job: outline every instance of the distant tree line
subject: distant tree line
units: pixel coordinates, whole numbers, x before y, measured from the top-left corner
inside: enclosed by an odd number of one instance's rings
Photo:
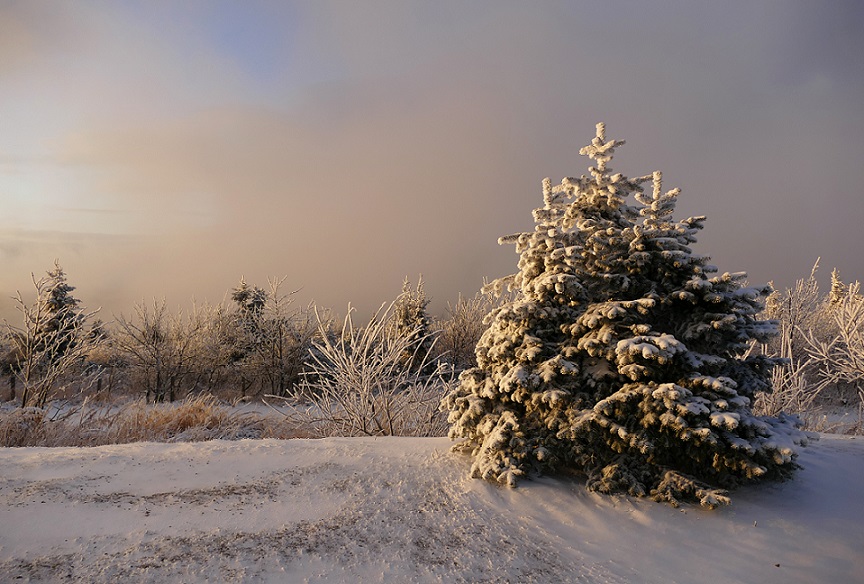
[[[23,407],[44,407],[53,399],[85,395],[104,398],[119,394],[137,394],[152,403],[177,401],[191,395],[212,394],[226,399],[292,396],[303,379],[321,374],[320,347],[338,337],[331,311],[311,305],[299,307],[293,301],[293,292],[284,292],[285,279],[270,279],[266,288],[249,284],[243,277],[227,296],[227,303],[194,305],[187,309],[169,310],[164,299],[137,303],[128,314],[123,313],[106,322],[84,308],[61,265],[57,262],[43,278],[32,277],[35,299],[29,304],[20,293],[14,296],[21,319],[16,323],[4,322],[0,339],[0,372],[6,380],[0,398]],[[445,317],[437,319],[430,316],[422,278],[414,288],[406,277],[402,291],[387,313],[388,335],[408,341],[397,365],[411,369],[423,364],[425,374],[435,370],[439,363],[447,363],[456,373],[474,364],[473,350],[483,329],[483,318],[496,300],[482,295],[448,304]]]
[[[128,314],[123,313],[106,322],[82,305],[59,262],[42,277],[31,276],[35,299],[28,303],[20,292],[13,296],[21,319],[16,323],[4,322],[0,334],[0,401],[27,407],[44,408],[53,399],[83,396],[105,399],[118,395],[139,395],[150,403],[171,402],[191,396],[212,395],[228,400],[276,397],[289,399],[306,391],[328,366],[335,370],[348,364],[322,361],[322,354],[346,333],[336,326],[331,311],[312,305],[297,307],[292,292],[284,292],[285,278],[269,280],[266,287],[251,285],[243,278],[228,292],[228,303],[196,305],[170,312],[164,300],[137,303]],[[828,430],[825,414],[831,406],[858,407],[858,431],[864,431],[864,303],[858,282],[843,283],[837,270],[832,271],[830,289],[822,294],[816,280],[817,263],[809,277],[797,281],[792,288],[770,294],[762,317],[777,321],[780,334],[765,345],[754,345],[751,350],[787,360],[785,366],[773,369],[772,391],[758,394],[753,411],[773,416],[782,411],[800,415],[808,428]],[[407,341],[396,363],[399,368],[416,368],[422,363],[421,377],[435,372],[442,363],[450,367],[453,378],[476,365],[475,347],[489,324],[483,319],[504,299],[488,292],[448,303],[441,318],[430,316],[422,279],[413,287],[406,277],[401,293],[387,312],[387,336]],[[352,325],[356,342],[366,328]]]

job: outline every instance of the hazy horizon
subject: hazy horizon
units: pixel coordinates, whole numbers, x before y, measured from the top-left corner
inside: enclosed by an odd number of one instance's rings
[[[17,319],[11,295],[31,292],[30,273],[41,276],[59,259],[84,306],[103,307],[102,319],[132,311],[134,303],[165,297],[170,307],[222,300],[241,278],[266,288],[268,277],[285,277],[284,290],[300,289],[295,300],[343,312],[349,301],[365,314],[399,294],[403,278],[422,279],[437,313],[461,294],[472,297],[484,280],[515,272],[518,256],[497,237],[533,228],[530,211],[542,203],[541,181],[585,174],[588,163],[577,151],[593,137],[595,122],[606,122],[608,137],[627,140],[610,166],[632,177],[663,170],[665,188],[681,187],[677,216],[708,215],[695,252],[708,255],[722,271],[747,271],[754,285],[773,281],[781,289],[806,276],[819,256],[823,283],[835,266],[846,281],[864,278],[864,254],[859,253],[864,202],[857,172],[864,153],[864,6],[858,2],[728,2],[705,5],[686,2],[611,2],[578,6],[565,2],[254,2],[200,1],[172,3],[0,1],[0,318]]]

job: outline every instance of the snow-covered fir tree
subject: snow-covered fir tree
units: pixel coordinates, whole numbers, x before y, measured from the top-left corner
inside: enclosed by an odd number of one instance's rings
[[[66,273],[55,259],[54,269],[48,271],[46,277],[41,280],[37,286],[37,305],[28,318],[34,319],[33,326],[37,344],[41,346],[51,345],[49,360],[61,359],[73,343],[77,342],[82,334],[81,325],[84,318],[83,312],[79,307],[80,301],[71,294],[76,288],[68,284]]]
[[[557,187],[543,180],[543,207],[534,211],[535,231],[501,238],[500,243],[516,243],[519,272],[491,284],[500,290],[508,286],[516,299],[493,310],[488,317],[489,326],[476,347],[477,367],[463,372],[458,387],[443,399],[442,408],[449,410],[450,438],[462,441],[453,448],[473,455],[472,476],[515,485],[519,477],[531,471],[578,470],[587,474],[590,489],[644,495],[676,504],[684,498],[712,507],[728,501],[725,489],[762,478],[786,476],[795,466],[795,444],[804,441],[791,420],[755,416],[750,408],[755,392],[770,391],[772,359],[748,350],[775,334],[776,322],[757,319],[769,288],[744,287],[744,273],[721,273],[690,249],[706,218],[672,219],[678,190],[663,192],[661,173],[630,179],[607,166],[620,141],[606,139],[604,124],[598,124],[596,138],[579,152],[594,161],[588,176],[564,179]],[[653,182],[650,194],[641,185]]]
[[[255,286],[250,286],[242,276],[238,286],[231,291],[231,298],[237,306],[238,313],[244,318],[255,319],[259,317],[262,313],[266,304],[267,294],[262,288]]]
[[[836,306],[842,303],[847,294],[847,286],[840,278],[839,270],[835,267],[831,274],[831,288],[829,294],[829,303]]]
[[[403,356],[403,362],[413,368],[424,362],[432,347],[433,339],[431,328],[431,320],[428,314],[427,309],[430,301],[425,292],[422,274],[418,280],[417,286],[413,289],[407,275],[404,280],[401,293],[394,302],[390,319],[397,336],[404,336],[410,341],[409,348]]]
[[[229,342],[232,346],[230,360],[234,365],[247,358],[255,349],[262,339],[263,314],[266,305],[267,297],[266,291],[257,286],[250,286],[242,275],[238,286],[232,289],[230,294],[231,300],[236,304],[236,310],[233,315],[236,326],[233,337]],[[247,385],[245,381],[240,383],[244,396]]]
[[[56,259],[54,269],[38,280],[32,275],[36,298],[32,304],[26,303],[19,291],[14,298],[23,317],[22,326],[18,328],[4,321],[6,335],[12,347],[10,358],[9,372],[21,383],[21,406],[44,407],[55,390],[62,388],[70,373],[84,367],[87,355],[103,341],[105,335],[96,330],[85,328],[86,323],[96,312],[84,312],[80,305],[80,301],[71,294],[76,289],[68,284],[66,274]],[[78,387],[84,387],[88,381],[79,376]]]

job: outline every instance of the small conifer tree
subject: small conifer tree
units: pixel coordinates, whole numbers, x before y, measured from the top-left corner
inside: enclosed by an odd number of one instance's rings
[[[763,343],[776,332],[776,322],[757,319],[769,288],[744,288],[745,273],[714,275],[718,270],[690,249],[705,217],[672,221],[678,190],[663,192],[660,172],[630,180],[607,166],[620,141],[606,139],[604,124],[598,124],[595,140],[579,152],[594,161],[588,176],[564,179],[559,187],[543,180],[544,206],[534,211],[535,231],[501,238],[500,243],[516,243],[520,272],[490,284],[498,290],[509,287],[515,298],[489,313],[489,326],[476,347],[477,367],[463,372],[458,387],[443,399],[442,408],[449,410],[450,438],[462,440],[453,448],[473,454],[472,476],[512,485],[526,472],[569,468],[585,472],[592,490],[646,495],[675,504],[686,498],[710,507],[729,502],[724,489],[764,477],[783,477],[795,467],[795,443],[804,441],[791,420],[754,416],[750,408],[755,392],[769,390],[773,359],[748,351],[754,343]],[[650,180],[654,188],[647,194],[642,185]]]
[[[431,328],[431,320],[426,311],[430,301],[425,292],[421,274],[415,289],[413,289],[407,275],[403,282],[401,295],[394,301],[390,321],[396,335],[405,337],[409,342],[410,350],[406,350],[402,360],[404,364],[415,369],[421,363],[432,364],[427,362],[427,357],[432,347],[434,340]]]
[[[255,348],[256,344],[261,341],[264,311],[267,300],[267,292],[258,286],[250,286],[242,276],[238,286],[232,289],[230,296],[236,307],[235,317],[237,326],[236,337],[233,342],[235,348],[232,352],[231,361],[235,363],[247,357]]]
[[[58,260],[54,261],[54,269],[48,271],[46,276],[42,281],[42,287],[37,297],[36,301],[40,306],[36,308],[35,314],[42,315],[38,322],[34,321],[33,326],[39,343],[44,346],[51,345],[50,359],[55,360],[62,358],[67,351],[78,339],[80,326],[84,316],[79,307],[80,301],[71,294],[76,288],[68,284],[66,273],[60,265]]]
[[[831,274],[831,288],[829,294],[829,303],[834,306],[841,304],[847,295],[847,286],[840,278],[839,270],[835,267]]]
[[[256,320],[263,312],[266,302],[267,295],[265,291],[259,287],[255,286],[250,286],[242,276],[240,282],[231,292],[231,299],[236,303],[238,312],[242,318]]]
[[[68,284],[66,274],[56,259],[54,269],[38,280],[32,276],[36,297],[32,304],[27,304],[20,293],[14,298],[23,317],[23,325],[19,328],[4,322],[4,327],[12,348],[10,371],[22,385],[21,406],[43,407],[75,369],[82,367],[89,352],[101,343],[103,335],[85,328],[86,321],[96,313],[79,308],[80,302],[71,294],[76,288]],[[83,388],[91,380],[81,377],[78,385]]]

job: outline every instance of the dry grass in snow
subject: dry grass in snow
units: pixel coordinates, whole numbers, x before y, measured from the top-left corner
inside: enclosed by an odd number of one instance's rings
[[[101,404],[87,401],[79,405],[44,409],[30,408],[14,408],[0,411],[0,446],[12,447],[35,446],[95,446],[146,441],[160,442],[250,438],[292,438],[301,435],[283,416],[263,416],[251,411],[229,407],[210,395],[191,398],[171,404],[146,404],[142,398],[121,405]]]

